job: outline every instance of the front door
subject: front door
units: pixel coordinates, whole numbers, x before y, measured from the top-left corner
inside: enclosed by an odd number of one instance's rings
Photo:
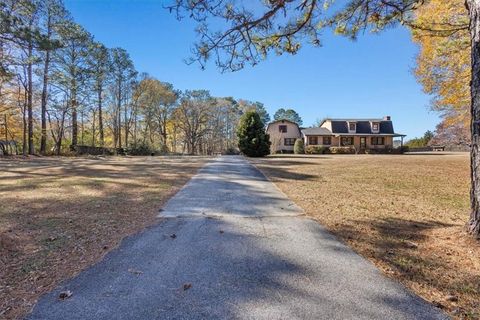
[[[360,137],[360,148],[362,149],[366,149],[366,137]]]

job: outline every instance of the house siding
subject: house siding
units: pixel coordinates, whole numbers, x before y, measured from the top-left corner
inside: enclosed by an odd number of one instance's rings
[[[306,146],[310,145],[308,139],[309,141],[308,137],[317,137],[318,143],[316,146],[326,146],[324,147],[338,146],[339,137],[338,139],[338,137],[327,135],[329,136],[321,135],[305,135],[304,138],[304,142],[305,146]],[[323,145],[323,137],[331,137],[331,144],[329,145]]]
[[[301,134],[298,125],[292,122],[279,120],[281,121],[270,123],[267,129],[267,133],[269,134],[272,145],[271,149],[277,152],[284,151],[293,152],[294,146],[285,145],[285,139],[295,139],[301,138]],[[279,125],[287,125],[287,132],[283,133],[279,131]]]
[[[393,147],[393,137],[389,136],[375,135],[366,136],[366,148],[371,149],[380,149],[389,148]],[[304,138],[304,143],[307,147],[309,144],[309,137],[317,137],[318,141],[317,146],[336,147],[340,146],[341,137],[335,136],[330,136],[332,141],[331,140],[331,145],[324,145],[322,144],[324,136],[318,135],[305,135]],[[362,136],[353,136],[343,135],[343,137],[353,137],[354,141],[354,145],[353,145],[356,149],[360,149],[360,141]],[[372,137],[384,137],[384,145],[374,145],[371,143]]]

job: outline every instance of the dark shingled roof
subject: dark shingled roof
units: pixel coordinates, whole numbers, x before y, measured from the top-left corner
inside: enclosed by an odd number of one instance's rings
[[[392,121],[371,119],[373,120],[355,120],[331,120],[332,126],[332,132],[335,134],[343,134],[341,133],[347,134],[349,133],[348,128],[348,121],[355,122],[357,126],[356,131],[357,134],[374,134],[371,130],[371,122],[380,122],[380,129],[378,133],[374,133],[377,134],[395,134],[393,127]]]
[[[332,135],[332,132],[326,128],[320,127],[316,127],[312,128],[305,128],[300,131],[305,135]]]

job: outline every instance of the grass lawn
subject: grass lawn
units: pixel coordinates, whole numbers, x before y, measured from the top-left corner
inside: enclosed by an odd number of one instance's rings
[[[6,159],[0,160],[0,318],[20,318],[28,312],[41,294],[52,289],[62,280],[72,277],[86,267],[99,260],[110,250],[118,245],[122,238],[137,232],[156,221],[158,210],[166,200],[178,190],[208,159],[199,157],[150,157],[120,158],[52,158]]]
[[[463,231],[469,215],[469,158],[467,154],[444,154],[426,155],[408,155],[308,156],[282,155],[252,160],[277,186],[306,211],[307,215],[317,220],[362,255],[374,263],[389,276],[398,280],[422,297],[440,307],[456,318],[480,318],[480,243],[473,240]]]

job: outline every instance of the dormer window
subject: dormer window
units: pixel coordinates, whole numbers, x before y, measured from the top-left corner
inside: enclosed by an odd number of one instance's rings
[[[356,122],[348,122],[348,125],[349,133],[355,133],[356,131]]]
[[[372,125],[372,132],[377,133],[379,132],[379,128],[380,124],[377,122],[373,122]]]

